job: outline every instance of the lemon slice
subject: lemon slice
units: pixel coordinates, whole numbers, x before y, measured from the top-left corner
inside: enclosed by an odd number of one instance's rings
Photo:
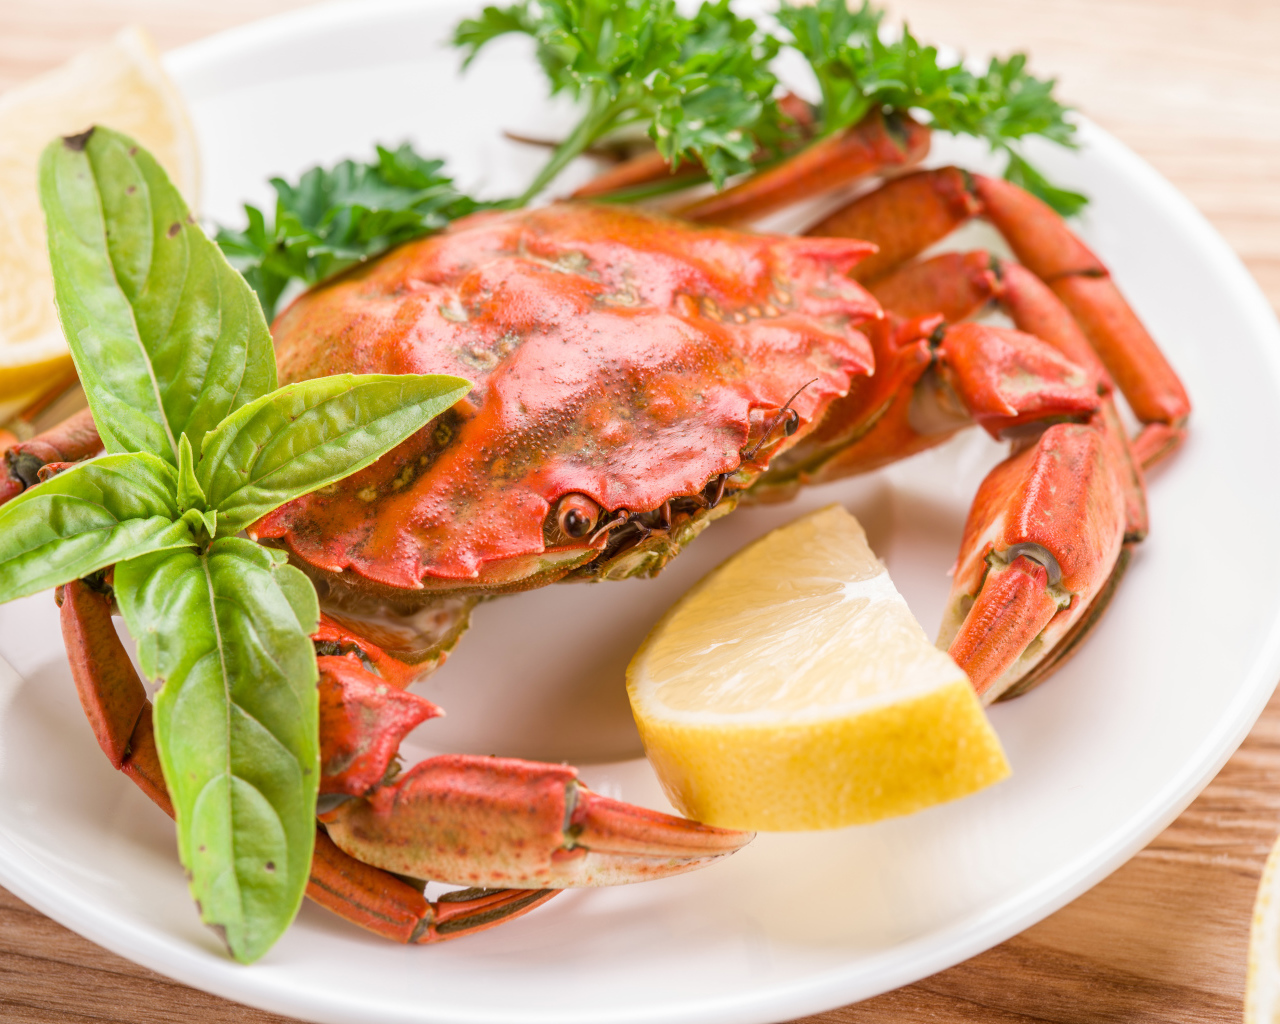
[[[181,98],[164,71],[152,43],[140,29],[122,30],[114,39],[29,82],[0,95],[0,423],[70,371],[71,360],[57,322],[42,213],[37,196],[37,164],[43,148],[53,137],[81,132],[93,124],[107,125],[133,136],[155,156],[190,203],[197,197],[199,164],[197,143]]]
[[[1265,865],[1254,907],[1249,947],[1244,1017],[1244,1024],[1277,1024],[1280,1020],[1280,839],[1271,850]]]
[[[877,821],[969,794],[1009,774],[1003,751],[965,675],[948,655],[932,645],[868,545],[860,524],[840,506],[829,506],[770,533],[725,562],[693,588],[656,625],[628,667],[628,692],[645,749],[671,802],[689,817],[718,826],[758,830],[823,829]]]

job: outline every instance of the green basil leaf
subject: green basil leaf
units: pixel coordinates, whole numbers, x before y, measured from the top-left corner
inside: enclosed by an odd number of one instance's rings
[[[232,535],[286,502],[363,469],[468,393],[472,384],[461,378],[443,375],[356,375],[344,374],[289,385],[238,410],[206,436],[195,472],[210,507],[217,509],[219,534]]]
[[[155,733],[163,771],[175,807],[179,850],[204,922],[219,931],[235,958],[248,963],[264,954],[293,920],[307,885],[313,844],[319,771],[317,670],[310,634],[317,628],[319,612],[313,588],[299,570],[287,565],[282,554],[235,537],[216,540],[204,551],[161,552],[117,564],[114,580],[115,594],[134,637],[143,671],[160,686],[155,703]]]
[[[40,164],[40,194],[46,217],[59,316],[107,452],[146,451],[177,465],[179,436],[186,433],[197,450],[204,435],[232,411],[276,388],[275,363],[267,327],[254,293],[192,219],[183,200],[154,159],[130,138],[102,127],[48,145]]]
[[[188,437],[184,435],[180,439],[177,481],[177,499],[179,508],[185,511],[191,509],[205,510],[207,504],[204,492],[195,474],[194,459],[193,452]]]
[[[80,578],[116,562],[152,551],[193,545],[195,541],[186,524],[175,521],[179,515],[174,496],[177,478],[171,466],[146,453],[105,456],[81,463],[28,490],[0,508],[0,604]]]

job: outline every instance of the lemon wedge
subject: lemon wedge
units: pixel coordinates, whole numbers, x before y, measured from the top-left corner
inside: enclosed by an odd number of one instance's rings
[[[694,587],[656,625],[629,665],[627,683],[632,709],[648,755],[670,800],[682,813],[708,824],[750,830],[798,830],[836,828],[910,813],[981,789],[1010,773],[1003,751],[964,673],[949,656],[932,645],[868,545],[860,523],[835,504],[774,530],[725,562]]]
[[[196,140],[181,98],[164,71],[152,43],[140,29],[124,29],[108,43],[84,53],[56,69],[0,95],[0,423],[71,371],[71,359],[56,318],[43,217],[37,195],[37,164],[43,148],[53,137],[78,133],[95,124],[104,124],[131,135],[154,154],[190,203],[198,192],[199,155]]]
[[[1255,901],[1249,946],[1244,1017],[1244,1024],[1277,1024],[1280,1020],[1280,839],[1271,850],[1266,862]]]

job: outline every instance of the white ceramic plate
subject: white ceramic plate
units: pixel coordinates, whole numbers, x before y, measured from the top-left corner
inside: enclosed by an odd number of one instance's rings
[[[264,1008],[325,1022],[766,1022],[793,1018],[879,993],[950,966],[1020,931],[1086,890],[1142,847],[1196,795],[1242,740],[1280,676],[1280,549],[1268,539],[1280,515],[1280,485],[1268,468],[1280,443],[1280,331],[1266,303],[1233,254],[1183,198],[1124,147],[1087,125],[1082,152],[1037,151],[1049,175],[1094,197],[1083,227],[1187,382],[1196,408],[1191,440],[1150,482],[1152,530],[1098,632],[1048,685],[992,713],[1016,774],[990,791],[906,819],[832,833],[763,835],[737,856],[699,873],[638,886],[569,893],[513,924],[444,946],[402,948],[372,937],[308,904],[277,948],[251,969],[232,964],[197,919],[176,858],[171,824],[103,761],[77,706],[49,594],[0,608],[0,710],[0,881],[46,913],[111,949],[182,981]],[[442,749],[574,760],[598,790],[657,807],[666,806],[639,751],[622,688],[625,661],[658,613],[710,566],[771,526],[834,499],[856,511],[926,629],[936,628],[969,495],[1002,449],[974,434],[878,475],[814,491],[793,505],[742,511],[716,525],[657,581],[552,588],[484,605],[454,660],[422,689],[451,715],[423,727],[405,747],[410,759]],[[511,193],[528,179],[542,155],[501,140],[501,128],[554,134],[567,112],[550,110],[521,40],[506,41],[459,78],[456,56],[439,44],[462,8],[381,3],[320,8],[245,28],[169,55],[168,64],[191,104],[206,161],[205,213],[235,223],[241,198],[266,199],[265,178],[410,137],[423,151],[446,154],[464,185]],[[938,141],[938,158],[985,166],[979,149]]]

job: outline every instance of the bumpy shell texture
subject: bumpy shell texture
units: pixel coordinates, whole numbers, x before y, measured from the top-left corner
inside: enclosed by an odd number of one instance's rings
[[[540,575],[555,578],[599,552],[603,537],[548,551],[543,524],[562,495],[581,492],[607,510],[649,511],[675,496],[698,494],[713,477],[738,470],[751,427],[795,396],[799,440],[857,375],[873,372],[873,355],[857,325],[880,314],[877,303],[846,274],[872,247],[857,241],[769,236],[691,226],[659,216],[611,206],[559,204],[533,210],[476,215],[445,233],[407,245],[298,299],[274,327],[281,383],[340,373],[455,373],[476,382],[468,398],[365,471],[281,508],[255,526],[255,536],[280,542],[306,563],[331,573],[347,571],[386,587],[505,586]]]

